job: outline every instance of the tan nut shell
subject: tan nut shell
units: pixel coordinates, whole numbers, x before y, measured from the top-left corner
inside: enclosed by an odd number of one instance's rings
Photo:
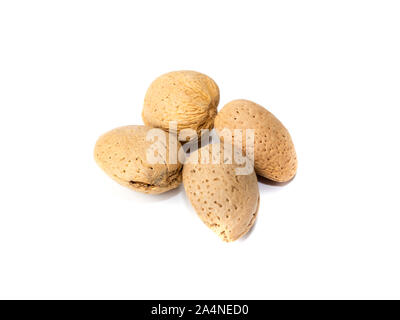
[[[209,77],[201,73],[193,71],[176,71],[162,75],[153,81],[147,91],[145,96],[142,117],[145,124],[154,127],[160,128],[169,131],[169,121],[176,121],[178,132],[184,129],[193,129],[200,135],[200,129],[211,129],[217,112],[217,108],[219,101],[219,89],[216,83]]]
[[[152,127],[130,125],[117,128],[106,133],[99,138],[96,144],[94,152],[95,161],[109,176],[120,184],[140,192],[156,194],[178,187],[182,180],[181,171],[182,165],[178,160],[178,164],[169,164],[165,159],[168,159],[168,148],[167,153],[163,163],[151,164],[147,162],[146,151],[149,146],[154,142],[146,140],[146,134]],[[168,147],[168,134],[165,133]],[[181,144],[178,143],[178,149]]]
[[[235,168],[240,167],[235,164],[225,164],[221,161],[216,164],[209,163],[204,165],[199,161],[195,163],[190,163],[193,159],[195,152],[190,155],[183,169],[183,182],[186,193],[191,203],[201,220],[211,229],[226,242],[235,241],[248,232],[254,224],[258,210],[259,204],[259,192],[257,179],[253,169],[249,175],[236,175]],[[212,150],[209,146],[202,147],[210,149],[205,151],[210,154],[211,159]],[[195,151],[199,152],[199,160],[201,151]]]
[[[254,154],[254,164],[256,173],[271,180],[279,182],[286,182],[293,178],[296,173],[297,167],[297,158],[294,145],[288,131],[278,119],[271,113],[261,106],[249,100],[234,100],[225,105],[218,114],[215,120],[215,127],[218,133],[225,128],[231,129],[232,133],[234,129],[255,129]],[[242,145],[244,153],[246,148],[245,137],[245,133],[243,130],[243,141]]]

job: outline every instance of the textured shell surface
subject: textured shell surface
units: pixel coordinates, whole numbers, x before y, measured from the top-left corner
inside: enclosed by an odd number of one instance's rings
[[[225,163],[221,155],[220,161],[209,161],[212,163],[202,163],[202,149],[207,148],[204,153],[209,155],[209,159],[215,159],[215,155],[209,145],[208,145],[191,154],[184,166],[183,173],[183,182],[186,193],[191,203],[201,220],[223,240],[227,242],[234,241],[240,238],[250,230],[254,223],[257,215],[259,204],[259,193],[257,179],[253,169],[249,175],[237,175],[235,169],[241,166],[234,163],[229,164]],[[193,161],[193,156],[198,157],[199,161]],[[219,151],[223,149],[221,144]]]
[[[290,180],[295,176],[297,169],[297,158],[295,148],[291,137],[288,131],[276,117],[262,106],[248,100],[234,100],[225,105],[220,111],[216,117],[215,122],[215,128],[219,134],[225,128],[232,130],[237,129],[254,129],[254,164],[256,173],[271,180],[279,182],[285,182]],[[246,148],[245,134],[243,133],[242,147],[244,153]]]
[[[120,184],[136,191],[155,194],[164,192],[172,189],[178,187],[182,180],[182,165],[178,160],[176,164],[170,164],[168,161],[168,152],[169,140],[168,133],[162,131],[165,135],[166,139],[165,154],[160,154],[161,159],[160,163],[148,163],[146,153],[152,145],[152,141],[146,141],[146,136],[151,127],[130,125],[117,128],[110,131],[102,135],[98,140],[95,146],[94,156],[97,163],[109,176]],[[178,143],[178,149],[181,144]]]
[[[162,75],[153,81],[146,93],[143,106],[142,117],[145,124],[150,126],[169,130],[170,122],[176,120],[178,133],[184,129],[193,129],[199,136],[201,129],[212,129],[216,114],[220,96],[218,87],[214,80],[204,74],[194,71],[174,71]],[[187,140],[183,138],[180,140]]]

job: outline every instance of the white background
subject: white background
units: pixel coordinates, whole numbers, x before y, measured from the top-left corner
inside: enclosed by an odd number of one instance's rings
[[[400,7],[397,1],[204,1],[0,1],[0,186],[0,298],[227,298],[400,298],[400,207],[399,202],[400,154],[399,150],[400,66]],[[209,75],[221,86],[221,106],[234,99],[245,98],[262,104],[277,116],[291,132],[299,158],[298,174],[292,182],[283,187],[260,184],[261,202],[257,223],[249,236],[234,243],[224,243],[204,226],[186,199],[183,188],[158,196],[142,195],[120,186],[106,176],[93,161],[93,149],[98,136],[115,127],[128,124],[142,124],[141,111],[144,94],[151,81],[162,73],[191,68]]]

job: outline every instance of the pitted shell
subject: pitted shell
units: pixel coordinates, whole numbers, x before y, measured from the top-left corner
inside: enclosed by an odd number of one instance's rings
[[[258,210],[259,204],[259,193],[257,180],[253,167],[249,175],[237,175],[236,168],[241,167],[234,162],[230,164],[224,163],[224,157],[220,156],[220,161],[211,161],[216,159],[211,147],[208,145],[191,154],[184,166],[183,173],[183,182],[186,193],[191,203],[201,220],[223,240],[228,242],[237,240],[249,231],[254,224]],[[210,163],[202,163],[202,158],[201,154],[206,147],[205,154],[209,154]],[[197,155],[199,160],[193,161]],[[221,144],[219,150],[223,149]]]
[[[271,113],[260,105],[248,100],[234,100],[225,105],[215,118],[215,129],[220,133],[225,128],[230,130],[239,129],[243,129],[243,142],[242,140],[243,153],[246,150],[245,129],[255,129],[254,136],[254,164],[256,173],[271,180],[279,182],[285,182],[291,180],[297,172],[297,158],[294,145],[288,131],[278,119]]]
[[[106,133],[99,138],[96,144],[94,152],[94,156],[97,163],[109,176],[120,184],[139,192],[158,194],[172,189],[178,187],[182,180],[181,172],[182,170],[182,164],[178,161],[174,164],[169,162],[169,140],[168,133],[159,129],[143,126],[136,126],[132,125],[117,128]],[[159,134],[164,134],[166,139],[166,145],[162,144],[164,152],[159,154],[157,163],[149,163],[146,152],[155,144],[150,140],[146,142],[146,136],[149,130],[157,130]],[[178,141],[178,149],[181,145]]]
[[[153,81],[146,93],[143,106],[142,117],[145,124],[149,126],[160,128],[168,131],[170,127],[170,122],[173,121],[177,122],[177,129],[179,134],[184,129],[191,129],[195,131],[197,135],[200,135],[202,129],[209,129],[213,128],[214,119],[217,113],[217,108],[219,101],[219,89],[216,83],[209,77],[201,73],[193,71],[176,71],[162,75]],[[188,140],[184,137],[179,140],[183,141]],[[190,135],[189,138],[194,138],[196,135]]]

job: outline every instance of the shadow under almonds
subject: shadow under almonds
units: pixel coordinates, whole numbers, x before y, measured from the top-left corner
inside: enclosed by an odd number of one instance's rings
[[[290,183],[295,177],[294,177],[290,180],[286,182],[277,182],[261,176],[257,175],[258,182],[259,188],[260,193],[267,193],[265,194],[271,193],[278,192],[282,189],[280,188],[283,187]]]
[[[257,175],[258,181],[259,182],[266,185],[273,186],[285,186],[291,182],[292,181],[293,181],[296,176],[296,175],[288,181],[284,182],[277,182],[269,179],[262,176]]]
[[[179,195],[182,191],[182,185],[181,185],[176,188],[165,192],[160,194],[147,194],[140,192],[131,192],[133,191],[128,189],[124,190],[125,188],[122,190],[124,196],[131,199],[133,198],[137,201],[145,203],[147,203],[150,201],[153,203],[165,201],[169,200]]]
[[[252,226],[247,233],[243,235],[240,239],[237,240],[239,241],[246,241],[251,235],[254,231],[256,227],[258,220],[258,218],[256,218]]]
[[[166,192],[156,195],[150,195],[153,196],[155,201],[164,201],[176,196],[182,191],[182,184],[181,184],[176,188],[172,189]]]

